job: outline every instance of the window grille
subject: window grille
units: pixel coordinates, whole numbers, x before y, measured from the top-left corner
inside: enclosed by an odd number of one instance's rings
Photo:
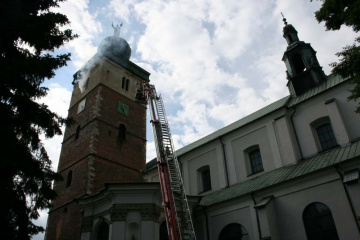
[[[316,128],[317,133],[321,147],[323,151],[330,149],[338,145],[334,134],[331,126],[329,122],[328,122]]]
[[[262,159],[260,151],[260,149],[257,149],[249,153],[249,157],[251,168],[251,173],[254,174],[263,171],[263,166]]]

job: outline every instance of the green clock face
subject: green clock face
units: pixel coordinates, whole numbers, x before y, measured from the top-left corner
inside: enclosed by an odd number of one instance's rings
[[[124,103],[123,103],[119,101],[118,102],[118,112],[119,112],[125,116],[128,116],[129,112],[129,106]]]

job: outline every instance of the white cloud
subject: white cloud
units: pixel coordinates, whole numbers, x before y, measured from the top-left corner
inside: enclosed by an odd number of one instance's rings
[[[63,117],[67,117],[71,96],[71,92],[64,88],[63,88],[58,84],[50,84],[48,95],[38,101],[44,103],[48,106],[51,111],[55,112],[59,115]],[[45,147],[52,162],[52,166],[55,171],[57,169],[63,136],[56,136],[50,139],[46,139],[43,135],[41,137],[43,141]],[[62,129],[64,133],[64,126]]]
[[[39,100],[39,102],[48,105],[49,109],[54,112],[63,117],[67,117],[71,96],[71,92],[64,88],[59,85],[60,84],[55,83],[50,85],[49,90],[47,95]],[[61,148],[61,144],[64,136],[56,136],[50,139],[44,137],[46,136],[42,135],[40,137],[46,149],[50,159],[52,162],[52,168],[55,172],[57,170],[58,162]],[[40,216],[37,220],[33,220],[35,224],[46,228],[46,224],[48,215],[47,210],[39,211]],[[36,235],[31,239],[36,240],[44,239],[44,232]],[[62,129],[64,133],[64,126]]]
[[[209,16],[208,21],[215,23],[214,46],[216,47],[219,54],[229,59],[234,59],[240,57],[241,55],[251,43],[261,29],[261,25],[265,22],[262,21],[266,18],[265,10],[269,8],[268,4],[257,1],[210,1],[208,14]]]
[[[72,52],[73,65],[78,68],[82,67],[96,52],[97,48],[92,41],[102,30],[101,23],[95,20],[96,15],[89,12],[89,0],[78,0],[76,1],[66,1],[59,4],[61,8],[55,8],[53,11],[59,12],[66,15],[70,21],[70,27],[73,31],[75,33],[79,35],[79,37],[71,41],[64,46]]]
[[[155,142],[153,141],[149,141],[148,143],[147,141],[146,149],[147,147],[146,152],[146,162],[149,162],[150,161],[157,156],[155,146]]]
[[[138,1],[136,0],[111,0],[110,3],[109,7],[113,12],[113,13],[115,16],[120,18],[127,22],[129,22],[132,14],[131,12],[133,7]]]
[[[33,221],[35,225],[40,226],[41,226],[45,229],[46,228],[46,224],[48,216],[48,212],[45,210],[43,210],[39,212],[39,216],[40,215],[38,219]],[[38,234],[33,237],[32,240],[44,240],[45,232]]]
[[[203,136],[215,130],[211,122],[212,120],[219,121],[224,125],[234,121],[240,117],[252,112],[262,106],[267,102],[254,88],[247,83],[248,79],[241,73],[246,70],[239,65],[235,73],[230,71],[226,65],[227,61],[231,64],[242,56],[243,52],[253,44],[253,39],[257,38],[264,22],[261,17],[269,6],[258,2],[249,4],[243,1],[235,2],[226,2],[182,1],[163,2],[154,0],[135,3],[132,10],[138,20],[146,25],[145,31],[140,37],[137,44],[137,50],[141,57],[141,61],[145,61],[149,65],[157,65],[156,69],[150,67],[152,75],[152,82],[163,95],[166,102],[172,101],[181,106],[175,115],[168,116],[170,123],[180,137],[180,144],[186,145]],[[275,99],[279,91],[272,91],[272,96],[265,99]]]

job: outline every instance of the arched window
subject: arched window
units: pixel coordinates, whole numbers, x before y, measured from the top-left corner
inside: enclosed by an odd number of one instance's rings
[[[79,124],[76,129],[75,138],[76,139],[80,138],[79,137],[80,129],[81,128]]]
[[[168,231],[166,221],[163,221],[160,226],[159,233],[160,240],[169,240],[168,233]]]
[[[236,223],[232,223],[223,228],[219,236],[219,240],[250,240],[249,235],[246,229],[241,225]]]
[[[332,214],[329,208],[325,204],[319,203],[310,203],[305,209],[303,213],[303,220],[308,240],[337,240],[339,239],[335,224],[333,218]]]
[[[122,79],[122,89],[126,88],[125,87],[125,83],[126,79],[124,76]]]
[[[109,227],[107,223],[106,222],[102,222],[104,223],[101,223],[98,229],[97,237],[96,240],[108,240],[109,238]]]
[[[128,91],[129,90],[129,86],[130,82],[128,78],[126,81],[126,89],[124,90]]]
[[[292,58],[293,65],[295,69],[296,74],[298,74],[302,73],[305,69],[305,68],[301,55],[299,53],[295,53]]]
[[[66,182],[66,187],[69,187],[71,185],[72,181],[72,170],[70,170],[67,175]]]

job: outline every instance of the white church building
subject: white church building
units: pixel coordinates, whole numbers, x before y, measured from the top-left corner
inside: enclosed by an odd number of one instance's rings
[[[284,29],[284,37],[287,42],[287,48],[282,58],[286,67],[289,95],[211,134],[176,151],[181,168],[185,190],[188,196],[196,234],[197,240],[230,240],[234,239],[251,240],[269,239],[274,240],[336,240],[360,240],[360,186],[359,182],[360,168],[360,115],[355,113],[357,102],[347,100],[353,87],[351,78],[345,79],[334,75],[326,76],[317,60],[315,51],[309,44],[299,40],[296,29],[291,25],[286,23]],[[146,164],[143,182],[106,183],[102,190],[76,198],[76,202],[81,208],[81,240],[161,240],[168,239],[163,210],[156,159]],[[96,70],[104,72],[110,66],[120,73],[125,67],[109,54],[103,57]],[[108,83],[101,83],[115,89],[119,85]],[[118,81],[111,78],[100,81]]]

